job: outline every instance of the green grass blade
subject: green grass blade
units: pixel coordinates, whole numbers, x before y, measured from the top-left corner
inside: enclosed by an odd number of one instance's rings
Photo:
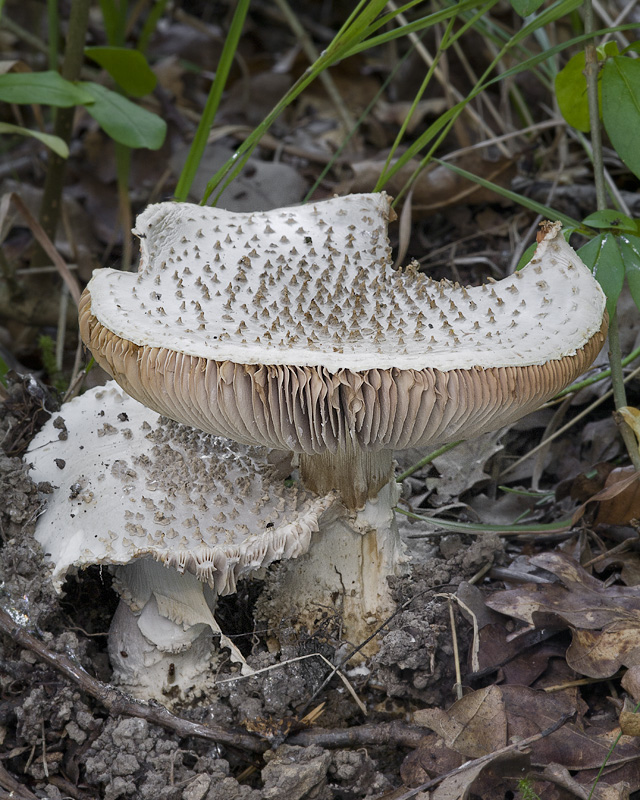
[[[580,229],[582,228],[581,222],[552,208],[505,188],[465,170],[455,165],[433,157],[434,162],[449,169],[475,183],[493,191],[498,194],[538,214],[540,214],[552,220],[561,221],[564,226]]]
[[[184,166],[181,172],[175,192],[176,199],[180,201],[186,200],[197,171],[208,140],[209,134],[215,118],[243,28],[251,0],[239,0],[235,10],[232,22],[227,35],[214,80],[210,89],[209,95]]]

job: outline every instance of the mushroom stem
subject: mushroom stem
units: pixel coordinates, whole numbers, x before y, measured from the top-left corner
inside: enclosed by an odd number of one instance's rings
[[[278,572],[268,578],[268,587],[261,598],[259,612],[275,627],[285,618],[291,618],[311,632],[317,631],[330,614],[336,614],[339,620],[342,639],[355,646],[366,640],[395,609],[387,577],[397,574],[404,560],[402,546],[393,509],[399,495],[398,483],[392,479],[385,484],[374,499],[365,501],[364,508],[321,525],[308,554],[280,566]],[[360,651],[365,657],[376,653],[379,645],[373,641]]]
[[[345,506],[350,510],[362,510],[367,502],[375,499],[380,491],[393,477],[393,459],[391,450],[363,450],[357,442],[347,437],[346,444],[334,453],[328,451],[314,455],[300,454],[299,463],[301,479],[305,487],[322,496],[333,490],[338,491]]]
[[[113,567],[114,585],[122,599],[112,621],[109,634],[109,654],[114,672],[114,682],[123,686],[135,696],[166,701],[166,694],[173,693],[183,697],[194,688],[203,688],[212,672],[217,652],[214,642],[215,633],[221,637],[220,645],[230,649],[232,660],[240,662],[244,671],[250,669],[238,650],[220,630],[213,613],[217,596],[214,590],[189,573],[181,573],[150,558],[142,558],[127,565]]]

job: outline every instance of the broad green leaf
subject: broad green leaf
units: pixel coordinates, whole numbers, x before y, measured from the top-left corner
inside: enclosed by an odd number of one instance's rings
[[[525,17],[533,13],[543,4],[544,0],[511,0],[511,4],[514,9],[520,16]]]
[[[0,122],[0,134],[16,134],[18,135],[32,137],[40,141],[61,157],[66,159],[70,153],[67,144],[60,137],[28,129],[8,123]]]
[[[566,121],[576,129],[585,132],[590,131],[589,109],[586,78],[584,73],[585,65],[585,53],[581,51],[573,56],[561,71],[555,76],[555,90],[559,108]],[[609,42],[597,48],[597,57],[599,62],[618,54],[618,48],[616,42]],[[602,95],[601,81],[599,72],[598,77],[598,101],[600,110],[602,104],[601,93]]]
[[[615,311],[616,304],[624,282],[625,268],[618,245],[617,237],[610,233],[602,233],[595,237],[589,242],[578,250],[578,254],[585,264],[589,267],[600,284],[607,298],[607,309],[610,315]]]
[[[640,61],[622,56],[616,56],[605,63],[602,76],[602,114],[604,126],[615,149],[622,160],[635,175],[640,178],[640,150],[638,146],[638,132],[640,128]]]
[[[157,82],[156,76],[151,69],[145,57],[140,51],[121,47],[100,46],[102,47],[85,47],[85,54],[107,71],[126,94],[136,97],[141,97],[153,91]]]
[[[6,386],[7,385],[6,380],[6,375],[9,369],[5,361],[0,357],[0,383]]]
[[[555,91],[559,108],[564,118],[570,125],[578,130],[585,132],[590,130],[589,112],[586,81],[584,74],[585,64],[585,55],[582,51],[575,54],[556,76],[555,81]],[[599,96],[601,91],[599,82]]]
[[[628,235],[624,234],[619,237],[619,246],[621,255],[625,268],[626,276],[630,291],[636,305],[640,310],[640,237],[633,235]]]
[[[75,84],[66,80],[56,71],[46,71],[27,73],[9,73],[0,75],[0,101],[19,104],[40,104],[61,107],[68,107],[76,105],[87,105],[93,102],[93,97],[79,84]]]
[[[140,148],[157,149],[161,147],[166,134],[166,124],[160,117],[140,107],[118,93],[109,90],[98,84],[90,82],[84,82],[80,84],[92,95],[93,103],[87,106],[87,110],[111,138],[120,143],[132,148]]]
[[[638,228],[637,223],[629,217],[615,210],[608,209],[593,213],[584,219],[583,223],[593,228],[605,228],[614,229],[619,232],[638,233]]]

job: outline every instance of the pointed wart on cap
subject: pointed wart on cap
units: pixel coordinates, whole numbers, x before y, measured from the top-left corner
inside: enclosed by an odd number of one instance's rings
[[[300,487],[285,487],[263,448],[238,445],[159,417],[113,385],[94,389],[64,405],[62,411],[69,437],[62,442],[50,420],[34,439],[26,458],[33,466],[32,479],[47,482],[55,486],[38,521],[36,536],[53,568],[52,581],[59,592],[67,572],[94,564],[123,565],[148,557],[181,572],[189,572],[221,594],[234,592],[237,579],[276,560],[296,557],[306,552],[323,513],[332,505],[334,497],[316,498]]]

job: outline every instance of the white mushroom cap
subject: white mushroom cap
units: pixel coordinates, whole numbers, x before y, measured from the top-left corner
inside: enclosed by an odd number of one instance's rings
[[[61,411],[67,430],[67,439],[58,439],[59,430],[51,419],[34,439],[26,457],[33,465],[33,480],[50,482],[55,488],[37,525],[36,536],[53,568],[52,580],[59,591],[67,571],[95,564],[122,565],[147,557],[196,576],[222,594],[234,591],[237,578],[277,560],[296,557],[306,552],[321,515],[333,504],[333,496],[317,497],[298,487],[287,488],[277,476],[264,448],[242,446],[185,427],[155,414],[113,384],[92,390],[66,404]]]
[[[441,443],[499,428],[534,409],[584,371],[599,352],[606,334],[605,297],[600,287],[554,225],[549,225],[530,265],[502,281],[475,288],[433,282],[412,267],[396,272],[391,265],[386,225],[393,214],[386,194],[350,196],[304,206],[245,215],[186,204],[165,203],[147,208],[136,221],[143,251],[138,275],[106,269],[96,271],[80,302],[81,335],[100,364],[134,397],[170,417],[219,435],[311,455],[342,450],[348,443],[361,450],[397,449]]]

